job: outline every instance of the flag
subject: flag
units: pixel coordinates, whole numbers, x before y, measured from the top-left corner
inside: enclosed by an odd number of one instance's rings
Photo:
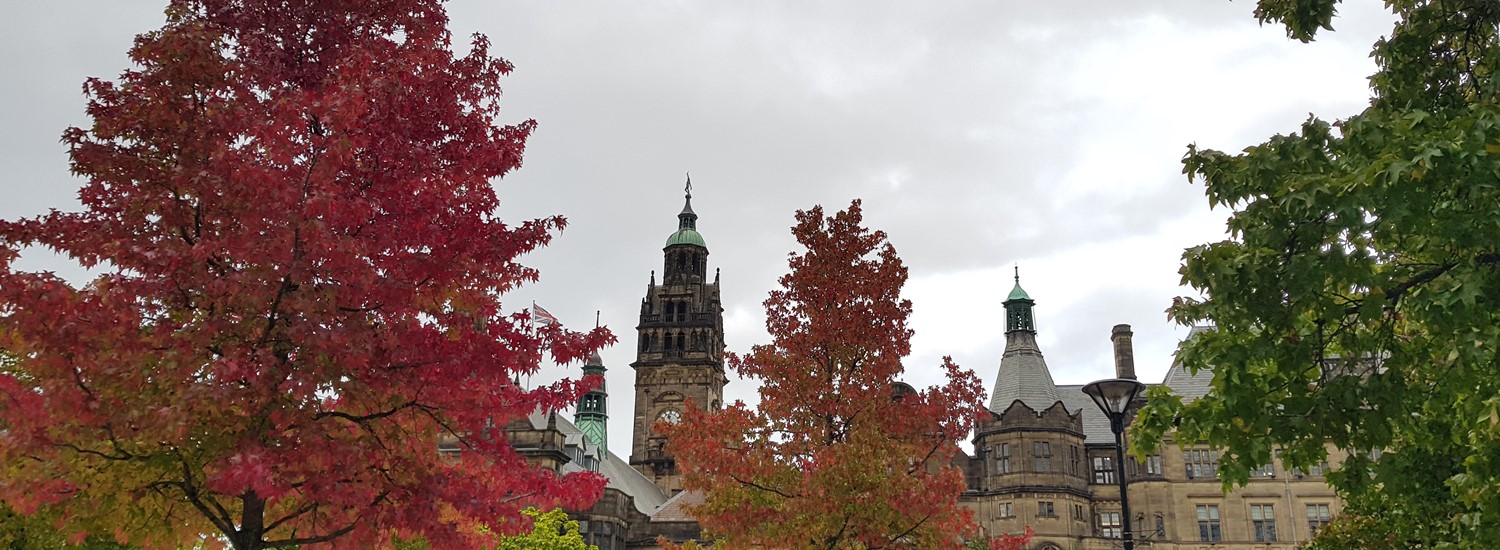
[[[557,318],[542,307],[533,302],[532,315],[532,324],[535,326],[550,326],[554,325],[561,326]]]

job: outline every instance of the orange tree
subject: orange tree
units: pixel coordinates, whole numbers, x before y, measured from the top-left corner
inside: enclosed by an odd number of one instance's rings
[[[112,82],[92,78],[85,84],[92,126],[64,132],[84,210],[0,223],[0,345],[14,360],[0,366],[0,499],[23,514],[46,508],[68,533],[92,532],[151,547],[223,543],[242,550],[326,543],[360,549],[384,544],[394,534],[421,536],[442,548],[477,547],[516,522],[522,503],[587,505],[603,488],[594,474],[562,478],[529,468],[496,427],[536,409],[566,406],[582,389],[571,381],[527,391],[507,382],[537,369],[545,353],[565,363],[610,340],[605,330],[585,335],[529,326],[527,313],[503,314],[498,296],[538,275],[514,259],[545,244],[565,220],[552,218],[508,225],[494,215],[499,201],[490,181],[518,167],[532,122],[496,127],[501,77],[511,65],[490,55],[482,35],[455,59],[440,0],[172,0],[164,28],[140,35],[129,53],[137,66]],[[26,245],[53,248],[102,273],[78,289],[48,273],[16,272],[12,264]],[[438,438],[458,437],[462,451],[457,458],[439,458]]]
[[[911,334],[906,324],[912,305],[899,294],[908,274],[883,232],[864,229],[858,199],[845,211],[826,217],[821,207],[797,212],[793,233],[806,252],[790,255],[790,271],[765,303],[772,343],[754,346],[748,355],[728,358],[731,369],[761,382],[758,410],[739,402],[721,411],[689,412],[680,424],[667,427],[670,448],[683,472],[686,489],[705,493],[705,502],[692,510],[706,532],[727,547],[811,548],[958,547],[973,528],[971,514],[956,502],[965,485],[963,472],[949,463],[982,410],[983,392],[977,376],[945,359],[941,367],[947,383],[918,393],[899,381]]]

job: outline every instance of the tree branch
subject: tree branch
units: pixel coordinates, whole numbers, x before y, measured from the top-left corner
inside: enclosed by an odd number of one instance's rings
[[[263,542],[265,546],[273,548],[288,547],[317,544],[331,541],[348,533],[358,526],[363,515],[356,517],[348,524],[336,530],[324,534],[304,537],[295,537],[279,540],[269,540]],[[384,491],[373,500],[368,507],[372,508],[382,502],[389,495],[389,491]]]
[[[891,538],[892,542],[898,541],[907,536],[923,525],[932,515],[929,513],[911,527],[899,534]]]
[[[338,411],[326,411],[318,413],[313,416],[313,420],[319,420],[327,418],[341,418],[356,423],[363,423],[388,417],[408,408],[420,408],[425,410],[426,406],[416,401],[410,401],[388,410],[358,416]]]
[[[303,505],[303,506],[267,524],[264,528],[265,532],[270,532],[287,522],[303,515],[317,508],[318,503],[314,501]]]
[[[744,486],[775,494],[784,498],[789,499],[797,498],[796,496],[790,495],[779,490],[761,485],[753,481],[748,481],[740,479],[738,476],[730,475],[729,477],[734,481]]]
[[[233,526],[232,515],[216,500],[210,497],[206,498],[199,493],[193,482],[192,467],[180,451],[173,449],[182,467],[183,480],[179,483],[179,487],[197,509],[227,536],[233,532]],[[208,508],[212,504],[212,511]]]

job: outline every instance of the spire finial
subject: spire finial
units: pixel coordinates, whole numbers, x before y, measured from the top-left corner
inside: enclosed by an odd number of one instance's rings
[[[596,310],[596,329],[601,327],[600,326],[600,320],[601,310]]]
[[[1018,285],[1019,283],[1019,271],[1018,262],[1017,262],[1014,267],[1014,279],[1016,284]]]
[[[685,186],[685,201],[683,209],[679,214],[679,230],[684,230],[688,229],[695,230],[697,216],[693,211],[691,205],[691,188],[692,186],[689,172]]]

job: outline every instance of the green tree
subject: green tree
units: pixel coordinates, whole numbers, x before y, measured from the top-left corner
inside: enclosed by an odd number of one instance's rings
[[[125,549],[129,547],[95,537],[85,538],[81,535],[71,540],[54,527],[55,518],[51,514],[39,513],[28,516],[18,514],[8,507],[0,503],[0,550],[108,550]]]
[[[555,509],[544,513],[534,508],[529,508],[523,513],[533,520],[533,528],[529,534],[503,537],[497,550],[597,550],[597,547],[586,543],[579,530],[579,523],[569,518],[563,510]]]
[[[135,547],[116,542],[107,536],[75,534],[70,535],[56,529],[58,515],[49,511],[26,515],[18,514],[7,506],[0,504],[0,550],[128,550]]]
[[[557,509],[544,513],[534,507],[529,507],[521,512],[531,522],[531,530],[524,534],[501,537],[495,550],[597,550],[597,547],[586,543],[579,530],[579,523],[569,518],[563,510]],[[395,550],[429,550],[433,547],[425,539],[419,536],[407,538],[397,536],[392,541]],[[482,526],[481,530],[487,532]]]
[[[1399,21],[1389,36],[1373,45],[1378,71],[1371,77],[1372,101],[1362,113],[1331,123],[1311,115],[1297,133],[1275,136],[1236,155],[1190,146],[1183,163],[1190,180],[1203,180],[1211,206],[1230,209],[1229,239],[1185,251],[1181,278],[1203,297],[1176,299],[1168,314],[1180,324],[1216,326],[1184,342],[1177,357],[1190,370],[1213,368],[1213,394],[1187,405],[1156,387],[1134,426],[1134,448],[1144,452],[1175,426],[1178,441],[1204,440],[1225,449],[1220,465],[1226,486],[1246,481],[1250,468],[1273,460],[1273,449],[1292,466],[1310,464],[1326,456],[1325,442],[1352,454],[1329,479],[1346,501],[1345,518],[1316,542],[1323,547],[1500,547],[1500,256],[1500,109],[1496,77],[1500,64],[1500,5],[1490,0],[1388,0]],[[1307,42],[1332,24],[1336,1],[1262,0],[1255,14],[1264,22],[1285,24],[1290,36]]]

